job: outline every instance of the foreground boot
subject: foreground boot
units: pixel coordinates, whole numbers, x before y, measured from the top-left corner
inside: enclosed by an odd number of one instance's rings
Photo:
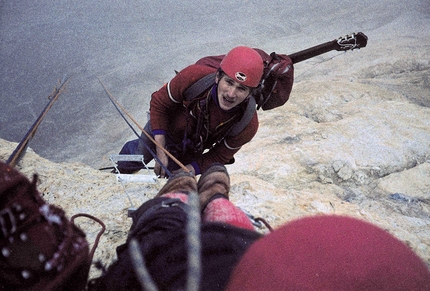
[[[211,200],[217,198],[224,198],[229,199],[230,182],[230,178],[228,174],[227,170],[225,166],[221,164],[215,164],[206,170],[206,171],[200,178],[197,185],[198,189],[201,210],[203,211],[204,209]]]
[[[195,177],[193,174],[186,172],[180,172],[176,174],[172,176],[171,176],[167,182],[155,197],[156,198],[157,198],[165,194],[172,193],[181,193],[188,194],[192,192],[197,192],[197,182]]]

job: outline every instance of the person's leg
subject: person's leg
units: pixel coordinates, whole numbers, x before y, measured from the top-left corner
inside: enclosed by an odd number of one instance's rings
[[[188,195],[193,192],[197,193],[197,184],[195,178],[191,173],[181,172],[170,178],[154,198],[142,204],[131,216],[133,221],[130,232],[133,232],[135,228],[139,229],[144,222],[143,222],[147,216],[150,216],[161,207],[177,206],[180,202],[182,210],[184,208],[182,204],[187,204],[188,200]],[[176,206],[174,203],[176,200]]]
[[[188,173],[182,173],[171,177],[155,198],[143,204],[133,215],[133,223],[126,243],[117,249],[118,259],[102,277],[92,280],[89,286],[88,291],[101,290],[140,290],[139,283],[136,278],[130,256],[128,243],[132,239],[137,239],[147,267],[150,274],[157,286],[161,290],[184,290],[188,273],[187,264],[188,257],[186,225],[187,217],[187,194],[197,191],[197,184],[195,178]],[[231,271],[252,243],[262,236],[257,232],[220,223],[203,223],[201,227],[201,268],[202,276],[200,290],[223,290],[228,281]],[[215,201],[229,201],[225,199],[216,199],[208,203],[207,209],[210,209]]]
[[[156,153],[156,147],[154,143],[149,139],[146,134],[142,132],[140,139],[139,139],[137,151],[142,154],[143,154],[145,163],[148,163],[155,158],[152,155]],[[150,125],[150,121],[148,121],[144,127],[144,131],[150,135],[152,137],[153,137],[152,130]]]
[[[245,229],[254,230],[254,227],[251,222],[247,215],[230,201],[226,199],[221,198],[219,199],[215,199],[210,202],[204,210],[202,214],[202,221],[207,222],[221,222]]]
[[[103,276],[91,281],[89,290],[140,290],[140,285],[135,275],[129,252],[129,243],[133,239],[137,240],[147,268],[160,290],[171,288],[180,290],[185,286],[187,253],[185,240],[186,236],[187,207],[186,203],[189,192],[198,192],[195,177],[187,173],[181,173],[170,178],[155,198],[143,203],[132,215],[133,222],[128,235],[126,243],[117,248],[117,260],[107,271]]]
[[[218,164],[214,164],[200,177],[198,184],[198,188],[202,213],[202,221],[207,222],[220,222],[247,229],[254,230],[254,228],[250,220],[246,214],[232,203],[229,199],[230,179],[227,170],[224,165]]]
[[[149,163],[153,158],[152,154],[148,147],[155,153],[155,146],[151,140],[142,132],[141,137],[137,139],[126,142],[118,154],[123,155],[143,155],[145,164]],[[118,166],[119,172],[124,174],[133,173],[138,171],[144,168],[144,166],[141,162],[127,161],[119,161]],[[149,121],[145,126],[144,130],[148,133],[152,134]]]

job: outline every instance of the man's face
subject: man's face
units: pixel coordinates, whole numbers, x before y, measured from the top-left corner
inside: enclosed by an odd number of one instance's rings
[[[218,75],[216,79],[218,86],[218,90],[217,95],[220,107],[224,110],[229,110],[236,106],[245,100],[251,92],[251,88],[241,84],[231,78],[224,73],[220,79]]]

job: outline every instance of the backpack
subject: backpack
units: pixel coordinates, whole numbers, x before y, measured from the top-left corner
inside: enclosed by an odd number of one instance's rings
[[[243,117],[228,131],[227,136],[236,136],[246,127],[252,118],[257,109],[269,110],[283,105],[288,101],[293,85],[293,67],[291,59],[287,55],[277,54],[273,52],[269,55],[262,50],[253,48],[259,53],[263,60],[264,64],[264,69],[262,79],[259,86],[249,98]],[[213,85],[216,73],[212,73],[203,77],[190,86],[184,93],[184,100],[191,101]],[[222,60],[225,55],[219,55],[217,56],[210,56],[204,57],[197,61],[196,64],[207,66],[218,69]]]

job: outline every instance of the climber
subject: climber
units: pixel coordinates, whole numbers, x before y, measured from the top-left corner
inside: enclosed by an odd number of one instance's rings
[[[226,56],[206,57],[180,71],[173,79],[152,95],[150,106],[150,120],[143,129],[150,134],[160,146],[154,145],[146,135],[142,133],[141,138],[127,142],[121,150],[119,154],[136,154],[143,155],[145,164],[154,159],[147,147],[156,154],[162,164],[166,165],[170,172],[179,169],[177,164],[171,162],[166,154],[160,147],[164,148],[182,163],[195,175],[202,174],[212,163],[230,164],[234,162],[234,155],[241,147],[252,139],[258,130],[258,118],[254,103],[250,99],[257,90],[264,70],[269,69],[263,59],[270,59],[269,55],[260,50],[242,46],[234,47]],[[282,90],[288,99],[293,83],[293,70],[291,60],[285,55],[283,61],[270,73],[276,75],[276,79],[285,79]],[[207,75],[209,77],[208,86],[194,96],[186,97],[189,88]],[[130,162],[118,162],[118,170],[122,173],[132,173],[144,167],[141,163]],[[153,171],[162,178],[166,176],[165,170],[157,161]],[[244,123],[243,128],[237,133],[230,135],[232,128],[240,122]],[[249,119],[243,122],[243,116],[249,114]]]

